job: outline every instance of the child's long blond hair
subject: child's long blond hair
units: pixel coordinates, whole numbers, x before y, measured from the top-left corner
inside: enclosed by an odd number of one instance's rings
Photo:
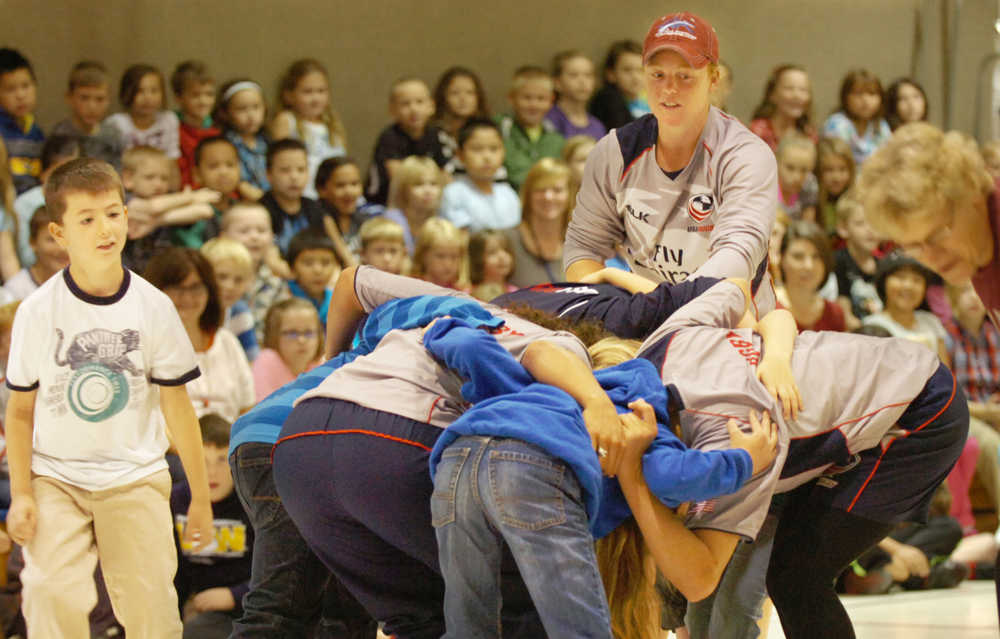
[[[817,152],[817,159],[814,171],[819,187],[819,200],[820,204],[833,203],[839,198],[839,194],[834,196],[827,192],[822,180],[822,170],[824,159],[835,157],[842,159],[847,165],[850,175],[848,185],[844,192],[853,184],[856,173],[856,166],[852,152],[847,142],[840,138],[823,137],[816,146]]]
[[[650,564],[650,555],[635,519],[630,517],[605,537],[597,541],[595,547],[598,565],[603,581],[611,615],[611,627],[614,639],[655,639],[660,636],[660,603],[655,587],[655,571]]]
[[[294,111],[289,103],[285,99],[285,94],[295,89],[299,81],[306,75],[313,72],[322,74],[330,86],[329,75],[325,67],[317,59],[305,58],[293,62],[281,77],[278,92],[278,111],[285,110]],[[340,145],[347,149],[346,130],[340,117],[332,107],[332,100],[329,99],[321,120],[328,130],[330,145]],[[296,115],[296,129],[300,140],[306,141],[305,130],[301,119]]]
[[[413,259],[411,267],[411,277],[423,278],[426,273],[424,262],[427,253],[432,247],[448,244],[459,246],[462,256],[457,281],[451,285],[457,288],[466,286],[468,281],[468,238],[466,233],[456,227],[449,221],[442,218],[431,218],[425,222],[416,238]]]
[[[655,588],[655,571],[650,564],[651,558],[635,519],[631,517],[607,535],[596,542],[595,547],[598,567],[602,576],[611,614],[612,630],[615,639],[656,639],[659,635],[659,600]],[[588,350],[595,370],[610,367],[634,358],[641,344],[638,340],[628,340],[610,336],[595,343]]]
[[[436,183],[443,188],[447,180],[446,174],[441,170],[432,158],[424,156],[409,156],[402,160],[394,172],[390,184],[387,208],[396,208],[404,211],[410,204],[410,189],[414,186],[423,182],[426,176],[431,175]]]

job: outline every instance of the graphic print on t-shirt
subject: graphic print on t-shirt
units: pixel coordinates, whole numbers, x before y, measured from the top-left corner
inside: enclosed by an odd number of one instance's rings
[[[47,398],[58,403],[54,407],[57,413],[65,413],[66,407],[62,403],[64,398],[73,413],[86,421],[97,422],[112,417],[126,407],[130,396],[129,389],[130,385],[124,373],[128,371],[132,376],[141,377],[142,373],[133,361],[129,360],[128,353],[140,349],[140,335],[137,330],[129,329],[119,332],[101,328],[88,330],[77,334],[70,342],[64,357],[60,358],[64,337],[62,330],[56,327],[57,343],[54,362],[60,367],[69,367],[71,373],[57,376],[55,384],[47,389]]]
[[[209,545],[198,551],[193,551],[193,544],[182,541],[187,521],[186,515],[178,514],[174,518],[174,524],[178,539],[182,540],[180,544],[182,553],[194,563],[210,563],[210,559],[225,558],[229,559],[243,557],[248,550],[246,523],[237,519],[217,518],[213,520],[213,537]]]

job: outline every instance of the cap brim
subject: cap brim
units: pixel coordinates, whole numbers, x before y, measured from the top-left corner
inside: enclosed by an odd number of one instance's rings
[[[708,57],[698,54],[693,54],[677,44],[664,43],[655,46],[650,50],[644,53],[643,60],[643,64],[646,64],[658,53],[665,50],[671,50],[680,54],[691,67],[699,69],[707,65],[710,61]]]

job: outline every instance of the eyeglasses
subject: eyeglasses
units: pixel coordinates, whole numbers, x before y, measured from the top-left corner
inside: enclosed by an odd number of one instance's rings
[[[203,282],[199,282],[188,286],[172,286],[166,287],[165,292],[179,296],[200,296],[206,294],[208,289]]]
[[[312,339],[318,337],[318,332],[314,330],[299,331],[295,330],[287,330],[285,331],[281,331],[280,336],[290,340],[307,339]]]
[[[937,227],[928,234],[924,240],[918,242],[902,243],[898,243],[899,247],[906,253],[916,257],[924,253],[929,249],[942,246],[951,238],[953,231],[952,227],[954,220],[954,213],[947,222]]]

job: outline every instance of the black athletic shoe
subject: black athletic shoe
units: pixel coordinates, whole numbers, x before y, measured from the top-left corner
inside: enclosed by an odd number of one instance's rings
[[[968,567],[964,564],[949,560],[947,560],[932,566],[927,582],[927,588],[931,589],[948,588],[952,588],[957,586],[968,577],[969,571]]]

